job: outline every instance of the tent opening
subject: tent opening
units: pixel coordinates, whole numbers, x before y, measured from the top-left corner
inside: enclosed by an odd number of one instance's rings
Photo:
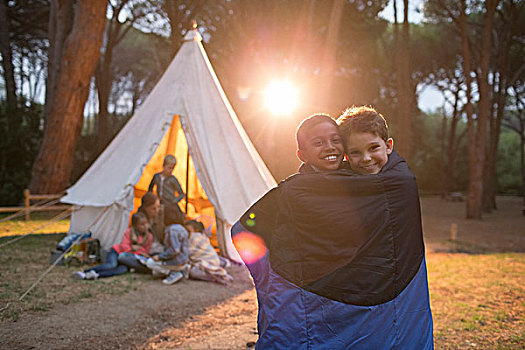
[[[179,116],[175,115],[169,128],[159,144],[150,160],[144,169],[139,181],[134,186],[134,212],[136,212],[140,206],[142,196],[148,191],[148,187],[155,173],[162,171],[164,157],[169,154],[175,155],[177,163],[174,169],[173,174],[179,182],[186,196],[179,204],[180,209],[187,214],[188,219],[197,219],[202,222],[208,231],[212,233],[211,242],[214,247],[218,250],[218,242],[216,234],[215,214],[213,205],[210,202],[196,174],[195,168],[191,156],[189,156],[188,147],[185,135],[180,122]]]

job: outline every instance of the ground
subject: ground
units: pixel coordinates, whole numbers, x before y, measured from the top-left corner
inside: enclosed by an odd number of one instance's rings
[[[229,269],[236,280],[233,284],[226,286],[212,283],[186,280],[172,286],[166,286],[149,276],[132,274],[96,281],[73,281],[68,277],[75,267],[57,267],[20,303],[15,301],[47,266],[50,250],[35,245],[39,237],[23,239],[8,251],[0,251],[0,310],[8,301],[10,305],[0,315],[0,349],[246,349],[252,347],[257,339],[256,328],[256,298],[252,283],[244,266],[234,266]],[[422,203],[431,303],[434,319],[435,348],[508,349],[525,348],[525,306],[523,302],[525,279],[525,216],[521,215],[522,199],[514,197],[498,197],[499,211],[486,215],[482,221],[465,220],[465,202],[447,202],[435,197],[423,197]],[[457,241],[449,241],[451,224],[457,226]],[[31,259],[16,260],[22,254],[17,248],[30,253]]]

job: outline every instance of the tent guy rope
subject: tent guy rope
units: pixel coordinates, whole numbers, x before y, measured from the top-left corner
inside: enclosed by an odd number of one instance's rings
[[[60,213],[56,216],[44,224],[23,235],[17,237],[0,245],[0,248],[4,248],[3,247],[13,243],[26,237],[50,225],[71,215],[73,208],[69,208],[63,212]]]
[[[27,294],[39,284],[43,279],[63,258],[72,248],[75,244],[79,243],[82,238],[82,235],[79,236],[59,257],[59,258],[54,261],[39,277],[15,302],[21,302]],[[107,212],[107,208],[101,212],[91,224],[88,228],[88,231],[98,220],[103,214]],[[8,309],[13,302],[8,302],[4,307],[0,309],[0,313]],[[72,211],[72,208],[71,208],[66,211]],[[8,244],[14,242],[12,241],[7,242]],[[28,234],[23,237],[28,235]]]

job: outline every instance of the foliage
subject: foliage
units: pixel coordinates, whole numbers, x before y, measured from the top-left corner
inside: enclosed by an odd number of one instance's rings
[[[416,177],[420,191],[428,193],[442,193],[444,184],[443,179],[444,162],[446,158],[443,147],[447,147],[446,142],[442,141],[442,131],[443,116],[439,114],[419,114],[415,120],[414,125],[414,135],[413,146],[414,154],[410,166]],[[497,193],[512,195],[521,194],[522,189],[521,185],[520,154],[520,138],[518,134],[512,131],[504,130],[501,135],[496,160],[496,167]],[[463,138],[459,146],[454,172],[456,185],[454,191],[466,192],[468,182],[468,152],[466,138]],[[460,121],[457,133],[462,133],[466,128],[465,121]]]
[[[443,115],[437,114],[419,114],[414,121],[413,157],[410,166],[416,177],[419,187],[422,192],[441,193],[444,189],[444,170],[446,159],[446,149],[447,145],[443,138]],[[456,167],[454,171],[456,187],[455,191],[465,191],[468,180],[467,157],[467,151],[466,142],[460,144],[457,158]],[[458,133],[466,128],[465,122],[461,122]]]
[[[29,182],[31,173],[31,167],[38,151],[42,138],[42,133],[41,126],[43,122],[43,106],[38,104],[33,104],[23,105],[13,112],[17,114],[21,119],[22,123],[19,129],[7,132],[7,121],[5,103],[0,103],[0,146],[0,206],[12,206],[21,204],[23,195],[23,191],[27,186]]]
[[[115,135],[142,102],[159,78],[182,41],[182,35],[191,28],[190,21],[196,19],[204,39],[204,44],[219,78],[249,135],[276,177],[283,178],[296,170],[294,131],[298,122],[313,112],[324,111],[336,116],[346,107],[353,104],[372,104],[388,118],[394,137],[399,134],[395,112],[399,97],[395,81],[399,70],[394,55],[399,48],[395,42],[395,26],[377,15],[392,2],[387,0],[376,1],[352,0],[345,1],[337,41],[330,103],[326,106],[319,106],[319,83],[330,24],[332,2],[293,0],[274,0],[268,1],[246,0],[217,1],[213,0],[111,0],[107,15],[127,7],[116,20],[126,34],[114,48],[111,62],[108,135]],[[461,115],[465,99],[460,40],[457,23],[460,2],[447,0],[426,0],[424,4],[425,22],[410,25],[410,51],[411,75],[414,92],[424,84],[436,86],[446,96],[448,107],[455,103],[454,92],[459,90],[457,110]],[[12,44],[18,91],[27,95],[26,99],[32,101],[39,94],[47,61],[47,27],[50,2],[43,0],[8,1],[11,23],[10,37]],[[433,146],[443,144],[441,117],[429,120],[421,114],[414,122],[414,158],[411,163],[423,188],[435,190],[440,182],[435,180],[436,168],[428,167],[429,163],[442,169],[442,148]],[[508,67],[516,86],[522,85],[523,77],[522,61],[524,46],[515,44],[524,36],[520,18],[525,15],[523,6],[514,0],[518,21],[509,22],[511,0],[502,0],[494,26],[494,47],[491,60],[492,71],[497,72],[504,50],[505,30],[510,30],[512,41],[509,51]],[[300,86],[302,105],[293,116],[272,120],[260,106],[261,90],[272,76],[292,79]],[[97,156],[97,124],[93,123],[92,127],[86,129],[76,151],[75,166],[70,180],[75,180]],[[467,7],[473,55],[473,71],[478,63],[484,6],[483,1],[468,0]],[[456,161],[457,189],[464,189],[467,163],[466,150],[462,148]],[[13,179],[2,182],[0,194],[19,192],[18,182]],[[32,146],[25,146],[33,155],[27,157],[33,159],[38,149]],[[8,175],[28,180],[22,171]],[[16,149],[16,144],[9,145],[3,139],[2,145]],[[412,108],[416,115],[417,109],[415,99]],[[97,120],[97,112],[88,120]],[[514,185],[499,187],[505,191]],[[279,149],[280,158],[273,157]],[[474,99],[478,95],[474,84]],[[22,195],[17,194],[10,204]]]
[[[498,157],[496,163],[497,187],[498,193],[515,194],[525,195],[522,193],[520,163],[520,137],[517,133],[509,131],[503,131],[500,137],[500,142],[498,146]]]

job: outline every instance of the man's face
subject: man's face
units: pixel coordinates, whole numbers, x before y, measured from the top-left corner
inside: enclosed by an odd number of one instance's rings
[[[297,150],[297,154],[300,160],[315,167],[320,170],[334,170],[338,169],[344,155],[344,150],[342,138],[337,127],[328,121],[321,121],[310,128],[302,132],[301,138],[302,140],[301,145],[302,149]]]
[[[364,132],[352,132],[346,139],[346,148],[349,163],[353,171],[354,171],[360,174],[377,174],[388,161],[388,155],[391,154],[393,147],[393,141],[390,137],[386,142],[381,138],[375,134]]]

